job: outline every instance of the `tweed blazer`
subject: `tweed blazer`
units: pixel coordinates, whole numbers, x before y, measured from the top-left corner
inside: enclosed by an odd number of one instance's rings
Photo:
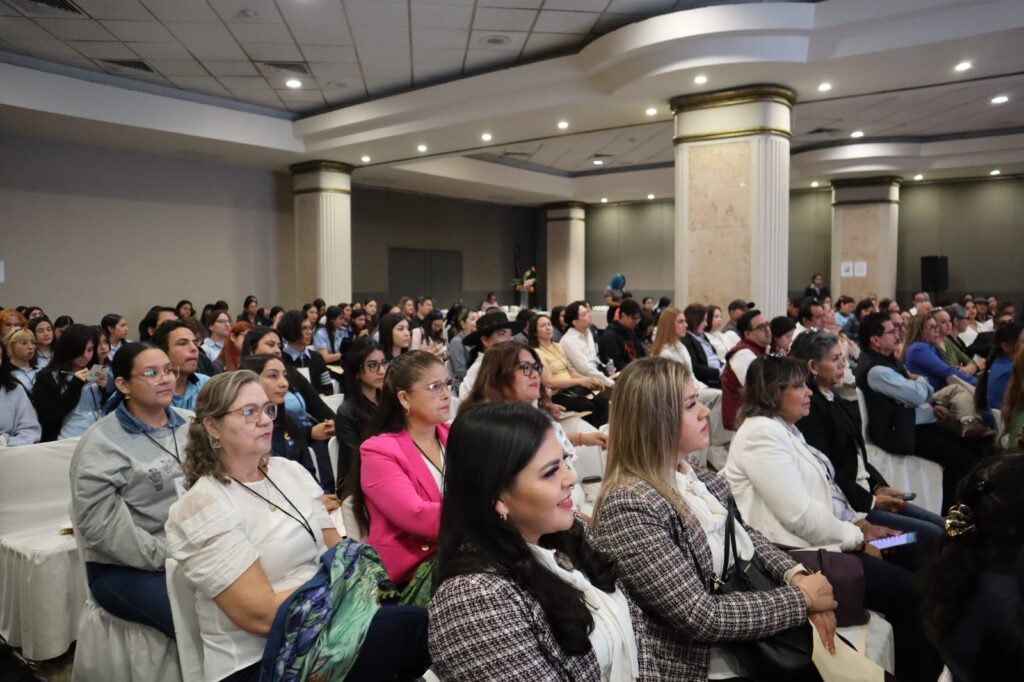
[[[771,591],[717,595],[711,593],[714,576],[711,553],[703,530],[684,519],[666,499],[646,482],[634,477],[625,485],[610,491],[596,515],[598,545],[618,562],[619,574],[628,594],[647,615],[647,629],[662,680],[685,682],[706,682],[712,643],[758,639],[798,625],[808,619],[804,596],[797,587],[783,586]],[[788,555],[771,545],[762,535],[744,524],[762,564],[781,584],[785,572],[796,564]],[[726,482],[707,471],[697,470],[697,475],[717,499],[727,506],[730,493]]]
[[[442,583],[429,604],[429,646],[434,672],[444,681],[481,682],[520,680],[527,682],[601,682],[600,668],[593,650],[581,656],[568,656],[556,642],[539,602],[508,577],[496,572],[465,574],[449,578]],[[639,681],[661,680],[647,634],[644,615],[624,591],[629,605],[638,652]]]

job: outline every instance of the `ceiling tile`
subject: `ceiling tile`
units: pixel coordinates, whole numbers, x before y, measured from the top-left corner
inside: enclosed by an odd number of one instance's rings
[[[371,45],[369,46],[361,46],[357,49],[361,63],[377,60],[383,61],[410,60],[410,49],[406,46],[391,46]]]
[[[537,14],[535,10],[519,9],[506,9],[478,8],[473,21],[473,28],[478,30],[505,31],[529,31]]]
[[[553,11],[541,10],[533,29],[535,31],[557,33],[588,33],[600,15],[599,13],[583,12]]]
[[[219,77],[222,76],[258,76],[259,73],[251,61],[231,61],[207,60],[202,62],[212,75]]]
[[[478,0],[478,7],[519,8],[538,8],[542,5],[542,0]]]
[[[52,40],[54,36],[49,33],[31,20],[23,17],[16,17],[14,18],[7,18],[0,22],[0,38],[10,39],[8,40],[22,42],[34,40]]]
[[[304,44],[299,46],[307,62],[357,62],[357,57],[354,46],[318,45],[308,45]]]
[[[362,75],[362,71],[359,63],[349,62],[310,62],[309,65],[311,71],[316,78],[321,81],[334,80],[361,79]]]
[[[603,12],[608,4],[608,0],[546,0],[544,7],[545,10],[562,10]]]
[[[281,90],[276,91],[277,96],[281,98],[286,103],[323,103],[324,101],[322,96],[318,90],[307,90],[297,89],[295,90],[289,90],[285,91]]]
[[[77,19],[36,19],[37,23],[56,37],[63,40],[114,40],[114,36],[96,21]]]
[[[249,58],[243,50],[232,40],[230,43],[198,43],[187,46],[190,53],[197,58],[201,60],[222,60],[226,61],[239,60],[244,60]]]
[[[473,6],[476,0],[415,0],[415,4],[420,5],[450,5],[469,6]]]
[[[241,44],[278,43],[294,44],[293,37],[284,23],[232,23],[227,26]]]
[[[193,59],[183,60],[157,60],[152,59],[146,60],[152,68],[165,76],[204,76],[209,75],[206,69],[197,61]]]
[[[461,57],[457,65],[450,65],[431,63],[424,63],[414,62],[413,66],[414,80],[417,86],[427,83],[461,76],[462,70],[462,62]]]
[[[145,59],[166,59],[170,60],[191,58],[189,52],[182,44],[175,42],[154,43],[140,42],[129,43],[129,45],[137,54]]]
[[[265,61],[302,61],[303,58],[297,46],[293,44],[247,44],[243,47],[251,59]]]
[[[364,98],[366,94],[365,88],[360,84],[358,88],[347,89],[325,89],[321,91],[328,104],[333,105],[337,105],[349,103]]]
[[[409,23],[408,11],[405,3],[395,4],[377,2],[351,1],[345,2],[345,9],[350,24],[354,29],[359,26],[374,26],[407,27]]]
[[[300,44],[323,45],[353,45],[354,41],[347,26],[342,18],[341,22],[320,24],[316,23],[307,24],[289,22],[289,26],[294,37]]]
[[[137,55],[130,49],[122,43],[115,42],[81,41],[69,41],[68,43],[82,54],[87,57],[95,59],[136,59]]]
[[[524,56],[532,57],[552,52],[573,50],[581,46],[583,37],[578,34],[536,33],[530,33],[523,51]]]
[[[25,45],[30,47],[28,53],[36,57],[44,59],[56,60],[63,59],[67,60],[84,59],[78,52],[64,42],[59,40],[49,39],[51,40],[43,40],[29,41]]]
[[[224,22],[268,23],[278,23],[283,20],[273,0],[207,0]],[[241,14],[243,10],[249,10],[257,13],[255,17],[246,17]]]
[[[206,0],[140,0],[153,15],[165,22],[174,21],[206,22],[217,21],[218,17],[210,7]]]
[[[411,72],[411,65],[409,61],[377,61],[366,61],[362,65],[363,74],[368,78],[383,79],[398,79],[408,78]]]
[[[412,25],[417,28],[444,28],[469,29],[474,9],[470,6],[452,5],[433,5],[411,4]]]
[[[599,17],[592,29],[593,33],[603,34],[613,31],[620,27],[648,18],[644,15],[638,14],[618,14],[606,12]]]
[[[492,31],[472,31],[469,46],[471,50],[482,50],[502,52],[514,52],[518,53],[522,48],[525,42],[526,38],[529,34],[525,32],[512,32],[504,31],[499,34],[509,38],[509,42],[495,45],[487,42],[487,39],[496,34]]]
[[[307,0],[277,0],[277,5],[288,24],[294,25],[336,27],[345,26],[347,21],[341,2],[336,1],[328,2],[311,2]]]
[[[461,68],[465,55],[465,48],[421,48],[417,47],[414,51],[414,57],[413,61],[414,65],[421,64],[435,66],[458,66]]]
[[[465,48],[468,41],[470,32],[466,30],[444,29],[418,29],[413,32],[413,46],[417,51],[423,48]]]
[[[218,19],[217,21],[201,23],[195,22],[165,22],[166,27],[182,42],[187,45],[200,44],[235,43],[232,35]]]
[[[137,0],[75,0],[75,3],[95,19],[102,20],[153,20],[153,15]]]
[[[220,76],[217,80],[222,84],[233,92],[266,91],[272,91],[271,87],[262,76],[248,77]]]
[[[492,50],[472,49],[467,51],[466,60],[466,71],[473,70],[484,69],[501,65],[508,62],[509,56],[504,53]]]
[[[247,91],[231,92],[241,101],[255,103],[267,106],[271,106],[282,107],[283,105],[276,92],[272,90],[264,91],[253,91]]]
[[[407,28],[401,28],[386,26],[358,26],[353,28],[353,36],[357,46],[371,45],[376,46],[390,46],[394,45],[403,46],[409,46],[409,32]]]
[[[216,79],[208,76],[176,76],[168,78],[176,87],[190,91],[221,95],[226,95],[227,91],[223,87]]]
[[[411,78],[407,77],[403,79],[365,79],[366,88],[369,95],[378,96],[396,92],[411,87]]]
[[[672,8],[675,4],[676,0],[612,0],[606,11],[617,13],[644,13],[650,15],[660,12],[664,12]]]
[[[162,24],[156,21],[104,21],[102,25],[122,41],[155,42],[172,41],[174,38]]]

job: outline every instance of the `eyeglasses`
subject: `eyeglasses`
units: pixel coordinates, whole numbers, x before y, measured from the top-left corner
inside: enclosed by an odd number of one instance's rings
[[[158,380],[166,375],[170,375],[176,378],[179,376],[180,372],[179,368],[174,366],[167,366],[162,368],[150,367],[146,367],[140,372],[133,375],[134,376],[140,376],[152,382]]]
[[[769,322],[764,322],[764,323],[751,327],[751,331],[762,331],[769,328],[770,326]]]
[[[528,377],[542,372],[543,368],[543,363],[529,363],[525,362],[516,365],[516,369],[523,372]]]
[[[271,421],[275,420],[278,413],[278,406],[272,403],[269,403],[262,406],[252,405],[248,405],[232,410],[228,410],[223,414],[239,413],[246,422],[252,424],[257,423],[261,414],[266,415]]]
[[[885,336],[883,335],[891,334],[895,336],[898,332],[899,330],[896,328],[894,328],[889,330],[883,331],[882,335]]]
[[[446,380],[434,382],[422,387],[415,387],[409,390],[418,390],[420,389],[425,390],[434,395],[439,395],[446,391],[451,392],[453,384],[452,379],[446,379]]]
[[[364,362],[363,367],[366,370],[372,373],[376,373],[382,370],[386,371],[391,363],[387,359],[382,361],[368,361]]]

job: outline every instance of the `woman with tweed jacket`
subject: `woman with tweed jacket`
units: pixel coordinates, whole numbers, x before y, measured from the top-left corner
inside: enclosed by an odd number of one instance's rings
[[[434,576],[437,589],[429,606],[429,644],[434,670],[443,679],[464,682],[502,680],[593,682],[659,679],[640,613],[617,583],[614,562],[593,547],[582,522],[573,515],[571,493],[576,480],[547,416],[528,405],[517,403],[483,403],[461,411],[450,432],[438,553]]]
[[[769,591],[715,594],[711,588],[723,572],[726,511],[730,494],[726,483],[705,470],[694,470],[685,456],[708,446],[707,408],[700,403],[690,369],[667,358],[649,357],[630,363],[617,381],[611,405],[609,459],[604,486],[595,509],[595,527],[600,547],[615,559],[626,591],[644,612],[661,679],[686,682],[740,678],[745,672],[723,646],[725,642],[761,639],[812,619],[826,647],[834,653],[835,607],[831,586],[822,574],[811,575],[746,524],[737,524],[736,535],[739,558],[750,560],[755,554],[781,587]]]

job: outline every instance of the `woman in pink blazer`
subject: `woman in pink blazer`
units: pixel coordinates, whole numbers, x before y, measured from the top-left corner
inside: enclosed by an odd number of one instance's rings
[[[430,352],[413,351],[392,359],[369,431],[370,436],[360,447],[359,477],[361,494],[354,499],[355,512],[369,529],[364,541],[376,549],[392,582],[401,589],[411,582],[410,589],[416,593],[421,585],[429,591],[429,565],[423,565],[434,557],[439,529],[445,446],[447,440],[451,383],[442,362]]]

